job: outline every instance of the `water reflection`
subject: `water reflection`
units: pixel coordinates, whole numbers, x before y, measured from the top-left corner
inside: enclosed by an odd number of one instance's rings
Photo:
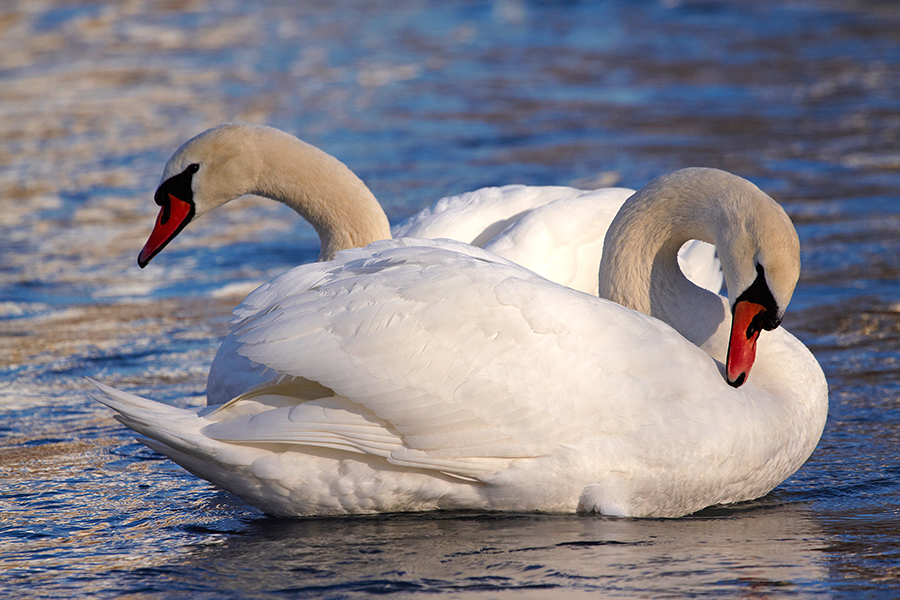
[[[357,518],[292,520],[266,519],[255,521],[222,544],[191,555],[178,569],[196,570],[216,580],[224,591],[239,593],[239,585],[266,592],[365,594],[392,591],[445,592],[520,590],[589,591],[675,597],[739,592],[750,597],[764,597],[774,589],[808,595],[826,578],[828,567],[820,550],[825,540],[815,521],[801,504],[776,506],[756,505],[671,522],[565,516],[437,514]],[[355,573],[349,582],[346,573]]]

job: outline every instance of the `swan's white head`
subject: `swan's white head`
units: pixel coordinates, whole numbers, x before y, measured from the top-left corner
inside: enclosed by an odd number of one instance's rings
[[[258,178],[263,166],[255,149],[261,137],[267,137],[276,142],[299,141],[288,134],[273,128],[245,125],[225,124],[205,131],[180,146],[166,164],[162,178],[154,198],[160,210],[155,226],[137,261],[142,268],[173,239],[195,218],[231,200],[253,191],[258,185]]]
[[[798,236],[787,214],[776,202],[750,182],[736,177],[733,187],[728,193],[741,194],[741,202],[728,203],[736,214],[725,213],[729,218],[727,223],[717,223],[716,245],[725,275],[732,315],[732,325],[726,364],[726,376],[729,383],[737,388],[745,381],[755,358],[755,348],[760,331],[779,327],[799,278],[800,270],[800,248]]]

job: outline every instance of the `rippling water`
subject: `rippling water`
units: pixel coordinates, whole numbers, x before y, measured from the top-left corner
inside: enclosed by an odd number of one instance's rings
[[[900,592],[900,392],[900,10],[892,0],[561,2],[225,2],[173,0],[89,3],[17,1],[0,4],[0,597],[348,597],[390,592],[521,598],[593,591],[608,596],[893,597]],[[184,406],[203,404],[206,373],[233,306],[255,285],[318,254],[314,231],[286,208],[261,199],[245,198],[194,223],[143,272],[134,262],[156,215],[152,195],[165,161],[179,143],[214,124],[240,120],[283,128],[341,158],[369,184],[394,222],[444,195],[502,183],[640,186],[652,177],[686,165],[715,166],[748,177],[783,203],[799,229],[804,270],[785,323],[815,352],[829,379],[832,406],[822,442],[798,474],[761,500],[671,521],[591,517],[451,513],[333,519],[275,520],[194,478],[142,446],[86,393],[88,375],[143,395]]]

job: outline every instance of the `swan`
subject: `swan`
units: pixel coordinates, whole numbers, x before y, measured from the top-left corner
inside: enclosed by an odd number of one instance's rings
[[[598,291],[597,274],[605,232],[623,202],[635,192],[624,187],[585,191],[569,187],[512,185],[486,188],[445,198],[390,229],[386,215],[368,187],[339,160],[317,148],[273,127],[226,123],[203,132],[181,145],[168,161],[154,199],[160,210],[153,230],[139,255],[138,263],[142,269],[194,219],[244,194],[254,194],[285,203],[313,225],[320,239],[319,261],[331,260],[338,250],[365,246],[374,241],[396,237],[447,238],[473,244],[518,263],[555,282],[596,295]],[[213,360],[207,380],[207,404],[221,404],[269,379],[265,369],[236,354],[237,343],[231,334],[224,339]],[[723,285],[722,273],[712,245],[690,240],[681,252],[680,262],[690,280],[717,293]]]
[[[296,267],[255,290],[235,310],[233,330],[240,354],[271,369],[271,381],[222,405],[186,411],[96,383],[96,399],[115,410],[117,419],[144,437],[143,442],[189,470],[271,514],[288,516],[458,509],[597,513],[633,517],[678,517],[712,505],[740,502],[766,494],[804,464],[819,440],[827,414],[828,388],[820,365],[802,343],[779,326],[799,276],[799,240],[789,218],[776,202],[750,182],[723,171],[696,168],[677,171],[650,182],[625,202],[607,232],[599,272],[600,298],[553,283],[512,262],[474,246],[448,240],[399,238],[339,252],[333,261]],[[685,240],[695,238],[716,244],[727,283],[727,299],[690,283],[678,268],[677,252]]]

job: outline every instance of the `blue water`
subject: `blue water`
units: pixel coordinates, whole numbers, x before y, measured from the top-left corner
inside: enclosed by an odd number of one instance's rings
[[[0,597],[356,598],[373,595],[542,598],[591,593],[599,597],[898,597],[900,591],[900,137],[900,11],[894,2],[770,1],[427,2],[199,2],[0,4]],[[330,519],[274,519],[195,478],[141,445],[86,393],[85,375],[180,407],[203,405],[206,371],[227,325],[229,311],[253,286],[318,253],[314,231],[283,206],[249,197],[196,221],[143,271],[135,260],[156,216],[152,196],[167,157],[183,140],[225,120],[263,123],[287,130],[339,157],[368,183],[394,223],[445,195],[505,183],[639,186],[659,174],[686,166],[717,166],[751,179],[785,205],[801,237],[803,273],[784,324],[814,351],[829,379],[831,408],[823,439],[805,467],[763,499],[675,520],[635,520],[586,516],[449,513]]]

